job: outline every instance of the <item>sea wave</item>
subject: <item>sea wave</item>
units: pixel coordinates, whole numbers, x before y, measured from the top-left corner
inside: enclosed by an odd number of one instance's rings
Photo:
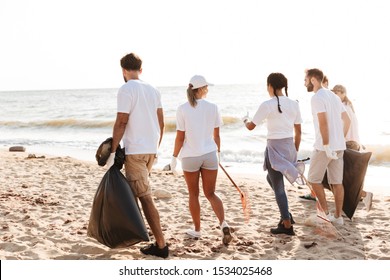
[[[84,128],[99,128],[112,127],[114,123],[113,121],[106,121],[86,120],[82,120],[70,118],[68,119],[57,119],[53,120],[33,121],[26,122],[20,121],[0,121],[0,126],[12,128],[59,128],[63,127]]]
[[[89,120],[70,118],[64,119],[41,120],[33,121],[0,121],[0,127],[17,128],[59,128],[63,127],[82,128],[112,128],[114,124],[114,120],[110,121],[104,120]],[[176,119],[168,116],[165,120],[165,132],[176,132]],[[228,116],[222,118],[225,125],[233,124],[238,122],[240,120],[237,118]]]
[[[390,146],[388,145],[369,145],[364,148],[366,148],[365,152],[366,151],[372,152],[372,157],[371,155],[370,163],[376,165],[382,165],[383,163],[390,164]]]
[[[166,117],[165,119],[164,117],[165,127],[165,132],[175,132],[176,130],[176,118],[172,117]],[[224,125],[226,126],[238,123],[240,122],[240,119],[236,117],[228,116],[223,116],[222,119]]]
[[[244,149],[238,150],[224,149],[221,153],[221,158],[228,162],[257,163],[263,163],[264,157],[264,151],[256,151]],[[375,166],[386,166],[390,167],[390,146],[374,145],[370,146],[366,146],[366,149],[361,152],[371,152],[372,154],[370,159],[369,164]],[[312,151],[311,149],[303,149],[299,151],[298,160],[307,160],[306,163],[310,163],[310,159]]]

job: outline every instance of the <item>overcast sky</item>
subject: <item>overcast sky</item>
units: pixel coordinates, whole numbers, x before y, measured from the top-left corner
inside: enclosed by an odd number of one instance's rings
[[[110,1],[90,0],[68,0],[64,1],[44,0],[0,0],[0,91],[17,90],[91,88],[117,88],[123,83],[119,61],[122,56],[129,52],[137,52],[144,61],[142,78],[156,86],[177,85],[186,85],[193,74],[204,74],[212,83],[221,84],[260,83],[264,81],[269,73],[278,71],[285,74],[293,87],[303,87],[304,69],[314,67],[321,68],[329,76],[331,84],[342,83],[356,92],[374,89],[379,91],[386,87],[390,76],[390,41],[390,1],[383,0],[331,1],[304,0],[300,1],[220,0],[114,0]]]

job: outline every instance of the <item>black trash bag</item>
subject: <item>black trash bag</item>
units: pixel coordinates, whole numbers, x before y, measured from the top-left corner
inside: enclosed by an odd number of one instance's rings
[[[355,211],[360,200],[361,192],[363,188],[365,175],[367,170],[368,164],[372,154],[371,152],[360,152],[349,149],[345,149],[343,159],[344,160],[343,179],[344,193],[343,210],[347,217],[352,219]],[[329,183],[328,184],[327,176],[326,172],[322,183],[326,189],[332,190]]]
[[[128,247],[142,241],[149,241],[148,233],[137,203],[129,184],[125,177],[120,170],[124,162],[125,156],[123,149],[119,147],[116,152],[115,163],[106,173],[102,179],[96,192],[93,203],[88,226],[87,235],[95,239],[99,242],[111,248],[119,248]]]

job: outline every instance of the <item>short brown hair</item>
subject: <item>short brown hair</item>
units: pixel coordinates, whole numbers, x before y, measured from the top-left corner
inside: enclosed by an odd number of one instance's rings
[[[139,57],[139,56],[133,53],[132,53],[125,55],[120,61],[121,67],[126,70],[131,71],[129,70],[133,70],[137,71],[141,69],[142,65],[142,61]]]
[[[310,69],[306,70],[306,75],[311,78],[312,77],[313,77],[319,81],[320,82],[322,82],[324,78],[324,75],[322,71],[316,68],[312,68],[314,69]]]

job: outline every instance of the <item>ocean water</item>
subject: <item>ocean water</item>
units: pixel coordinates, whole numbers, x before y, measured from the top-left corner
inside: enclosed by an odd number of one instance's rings
[[[29,153],[40,153],[74,157],[82,160],[95,161],[95,152],[101,142],[112,135],[112,129],[116,114],[116,99],[117,89],[83,89],[75,90],[27,91],[0,92],[0,147],[6,148],[16,145],[24,145]],[[246,166],[253,170],[261,169],[266,140],[266,126],[258,126],[254,131],[247,131],[240,120],[248,112],[252,117],[261,102],[270,98],[264,85],[217,85],[209,88],[208,100],[218,104],[225,124],[221,129],[221,161],[231,166]],[[364,100],[353,102],[358,115],[362,143],[368,150],[373,152],[369,168],[380,168],[390,172],[390,117],[385,115],[380,119],[375,118],[375,127],[369,117],[369,112]],[[162,166],[169,163],[173,148],[175,133],[175,113],[178,106],[186,101],[186,87],[160,87],[165,118],[166,127],[162,143],[159,150],[159,159],[158,164]],[[290,97],[299,101],[303,119],[302,130],[302,142],[298,158],[309,158],[312,147],[314,134],[310,105],[310,99],[313,93],[307,93],[302,85],[302,90],[288,93]],[[390,185],[386,181],[381,185]]]

